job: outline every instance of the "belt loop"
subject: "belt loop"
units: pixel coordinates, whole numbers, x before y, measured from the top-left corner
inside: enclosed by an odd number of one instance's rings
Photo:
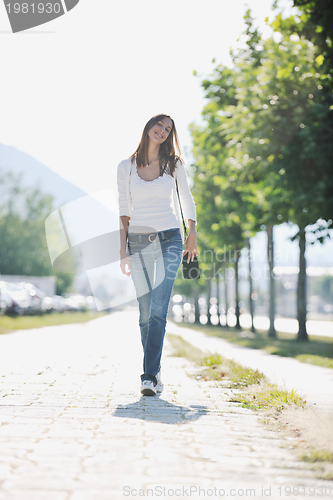
[[[163,241],[165,240],[165,236],[163,231],[161,231],[160,234],[160,240]]]
[[[143,235],[139,234],[139,243],[143,242],[142,241],[142,236]]]

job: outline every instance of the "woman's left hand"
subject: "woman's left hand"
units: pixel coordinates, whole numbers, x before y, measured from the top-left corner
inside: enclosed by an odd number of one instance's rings
[[[198,255],[197,242],[197,237],[196,232],[190,232],[185,241],[185,250],[183,251],[183,255],[188,254],[187,262],[193,261],[195,255]]]

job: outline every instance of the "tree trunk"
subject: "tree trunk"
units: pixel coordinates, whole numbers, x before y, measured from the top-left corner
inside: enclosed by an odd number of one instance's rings
[[[216,275],[216,293],[217,305],[216,303],[217,308],[218,326],[221,326],[220,319],[220,288],[219,290],[220,284],[220,278],[218,272]]]
[[[253,290],[252,272],[251,257],[251,246],[250,239],[247,240],[248,254],[248,260],[249,280],[249,288],[250,286],[249,295],[249,304],[251,319],[251,332],[255,332],[256,331],[254,325],[254,311]]]
[[[195,324],[200,324],[200,318],[199,299],[199,291],[198,287],[195,286],[193,287],[194,291],[194,297],[195,315]]]
[[[274,323],[275,317],[275,288],[274,265],[274,257],[273,234],[273,224],[269,224],[267,227],[267,253],[269,268],[269,275],[270,273],[269,282],[269,286],[270,290],[269,295],[270,296],[269,301],[269,320],[270,324],[268,332],[268,337],[276,338],[277,336]]]
[[[211,303],[210,305],[211,293],[211,279],[207,279],[206,282],[207,280],[207,325],[211,325],[211,315],[210,311]]]
[[[306,243],[306,238],[305,227],[300,227],[299,244],[299,248],[300,252],[299,257],[299,272],[298,276],[297,297],[297,316],[299,328],[298,335],[298,339],[303,341],[308,340],[308,336],[306,328],[306,305],[307,301],[306,296],[306,261],[305,257]]]
[[[228,286],[227,279],[228,281],[227,272],[227,265],[225,260],[223,261],[224,273],[224,285],[225,303],[225,312],[226,322],[225,327],[229,327],[228,322],[228,312],[229,308],[228,295]]]
[[[236,250],[235,269],[235,294],[236,308],[235,306],[236,323],[235,328],[239,329],[241,328],[240,323],[240,318],[239,297],[239,280],[238,269],[240,254],[240,253],[237,248]]]

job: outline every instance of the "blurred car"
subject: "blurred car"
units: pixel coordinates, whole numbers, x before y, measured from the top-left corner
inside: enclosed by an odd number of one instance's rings
[[[18,284],[9,282],[1,281],[1,293],[7,294],[11,297],[12,301],[11,306],[7,313],[17,314],[21,315],[24,314],[28,314],[33,308],[33,302],[31,297],[29,293],[23,288]]]
[[[0,281],[0,313],[3,314],[17,314],[18,306],[18,305],[14,300],[11,292],[6,285],[8,284],[4,281]]]
[[[48,296],[46,296],[42,299],[41,304],[41,311],[44,313],[51,313],[53,310],[53,298]]]
[[[52,310],[59,312],[63,312],[68,310],[68,306],[65,298],[59,295],[55,295],[51,297],[52,301]]]
[[[31,304],[29,313],[30,312],[31,314],[35,313],[42,312],[42,302],[46,294],[33,284],[29,282],[22,282],[19,284],[29,295]]]

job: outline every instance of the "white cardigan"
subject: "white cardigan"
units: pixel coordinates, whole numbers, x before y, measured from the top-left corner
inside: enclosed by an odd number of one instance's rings
[[[177,193],[175,180],[177,179],[179,193],[181,201],[185,222],[189,219],[196,221],[196,213],[195,204],[187,181],[187,177],[184,165],[180,160],[178,160],[174,174],[173,181],[173,202],[177,218],[179,222],[183,243],[184,241],[184,233],[182,220]],[[129,158],[119,163],[117,171],[118,196],[119,216],[126,216],[131,217],[132,211],[132,204],[130,192],[131,159]]]

